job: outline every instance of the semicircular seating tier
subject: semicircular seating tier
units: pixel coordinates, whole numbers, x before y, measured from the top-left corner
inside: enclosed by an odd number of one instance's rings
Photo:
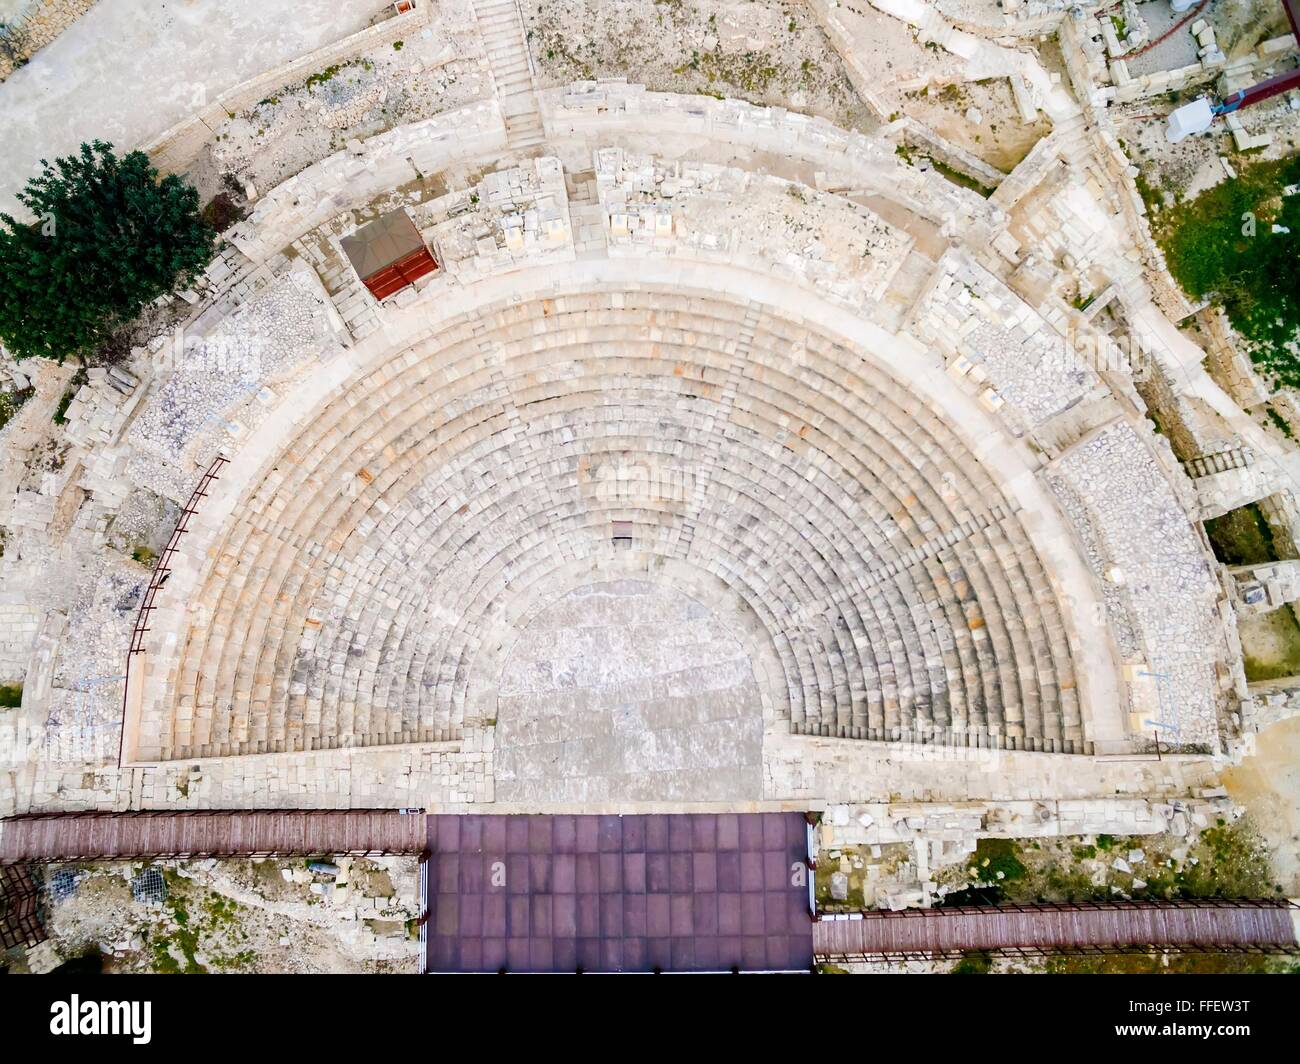
[[[158,760],[447,740],[490,720],[504,638],[540,606],[529,597],[562,595],[553,574],[573,572],[572,588],[595,582],[629,550],[646,568],[692,572],[739,597],[766,666],[758,670],[765,718],[803,734],[882,741],[913,738],[1057,752],[1089,752],[1062,610],[1016,507],[926,398],[837,338],[729,298],[648,285],[496,304],[454,321],[353,377],[299,425],[290,443],[254,473],[210,551],[194,594],[164,703],[153,705]]]

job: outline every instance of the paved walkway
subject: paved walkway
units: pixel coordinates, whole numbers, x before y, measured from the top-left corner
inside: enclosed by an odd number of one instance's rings
[[[14,817],[0,821],[0,863],[151,857],[175,857],[346,854],[419,853],[424,844],[425,816],[394,810],[216,810],[203,812],[63,813]]]
[[[14,212],[18,206],[13,197],[43,157],[49,159],[75,151],[80,142],[98,137],[128,149],[139,146],[237,83],[365,28],[371,17],[388,5],[378,0],[352,0],[345,4],[298,4],[277,0],[101,0],[85,16],[0,86],[0,210]]]
[[[818,958],[843,959],[886,955],[945,955],[967,950],[1020,950],[1043,951],[1086,949],[1092,951],[1145,946],[1211,950],[1217,947],[1297,950],[1297,910],[1283,903],[1243,901],[1206,901],[1202,902],[1122,903],[1087,906],[1049,905],[1019,908],[963,908],[868,912],[858,919],[822,919],[814,925],[814,948]]]

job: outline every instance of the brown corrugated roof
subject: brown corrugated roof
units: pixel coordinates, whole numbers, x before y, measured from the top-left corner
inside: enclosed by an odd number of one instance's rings
[[[355,233],[340,240],[341,247],[359,276],[364,279],[386,268],[409,254],[425,247],[416,227],[404,209],[397,209],[358,229]]]

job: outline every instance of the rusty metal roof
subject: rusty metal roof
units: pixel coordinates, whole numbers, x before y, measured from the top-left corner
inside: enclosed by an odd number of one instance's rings
[[[340,245],[359,276],[364,279],[388,267],[411,253],[424,249],[425,245],[414,223],[404,209],[398,208],[361,227],[354,234],[341,238]]]

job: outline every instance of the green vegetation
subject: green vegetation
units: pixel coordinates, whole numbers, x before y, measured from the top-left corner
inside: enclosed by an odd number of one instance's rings
[[[1140,171],[1134,179],[1137,190],[1146,208],[1149,217],[1153,219],[1164,206],[1164,199],[1162,193],[1150,184],[1144,173]]]
[[[137,546],[131,552],[132,559],[141,564],[147,566],[151,566],[157,557],[154,551],[148,546]]]
[[[1134,952],[1125,954],[1096,956],[1061,956],[1049,958],[1041,969],[1047,974],[1123,974],[1146,975],[1173,974],[1272,974],[1286,972],[1295,963],[1284,958],[1260,955],[1238,954],[1187,953],[1159,954]]]
[[[979,879],[986,882],[1013,882],[1024,878],[1027,870],[1019,858],[1020,848],[1015,840],[986,838],[979,840],[969,863],[968,867],[976,872]]]
[[[334,64],[314,74],[308,76],[304,82],[304,86],[309,90],[318,85],[322,85],[331,80],[338,74],[341,68],[341,64]]]
[[[66,424],[67,420],[66,415],[68,409],[79,388],[89,380],[84,365],[79,368],[70,381],[54,411],[52,417],[53,422],[60,425]]]
[[[1286,605],[1260,616],[1239,618],[1239,630],[1243,651],[1243,660],[1246,677],[1250,683],[1300,675],[1300,626],[1292,605]]]
[[[1271,529],[1257,504],[1253,503],[1204,522],[1216,558],[1225,565],[1256,565],[1279,560]]]
[[[17,198],[36,220],[28,225],[0,212],[0,339],[17,359],[40,355],[61,361],[70,355],[91,355],[149,302],[196,277],[212,257],[214,235],[199,216],[197,191],[173,174],[162,179],[143,152],[134,151],[119,159],[105,141],[81,145],[80,154],[42,163],[42,172],[29,180]]]
[[[736,53],[727,53],[720,50],[709,52],[692,51],[690,61],[673,69],[675,74],[681,75],[691,72],[702,73],[709,84],[718,81],[737,86],[749,93],[760,93],[766,90],[782,71],[763,56],[754,52]],[[809,73],[809,67],[802,70],[806,77]]]
[[[935,171],[952,183],[971,190],[986,198],[990,197],[995,189],[984,185],[974,178],[941,161],[927,155],[921,155],[928,160]],[[895,153],[909,165],[916,165],[916,154],[914,149],[900,142],[895,148]]]
[[[1274,407],[1269,406],[1266,411],[1268,417],[1279,430],[1289,439],[1294,439],[1294,433],[1290,424]]]
[[[1168,899],[1266,897],[1277,893],[1262,842],[1245,819],[1230,823],[1221,820],[1180,845],[1168,836],[1139,836],[1120,838],[1100,835],[1091,841],[1077,838],[1050,839],[1025,845],[1014,840],[982,839],[964,869],[949,869],[941,877],[949,889],[942,902],[945,906],[1020,903],[1105,901],[1121,896]],[[1127,861],[1131,850],[1143,851],[1141,861]],[[1121,857],[1128,862],[1128,870],[1115,866]]]
[[[165,903],[176,925],[169,935],[153,938],[150,944],[154,955],[154,970],[163,974],[203,974],[209,970],[197,961],[199,938],[199,929],[190,925],[190,916],[181,898],[176,895],[172,883],[181,878],[167,875],[171,891]],[[171,950],[174,945],[180,952],[184,963],[179,962]]]
[[[1241,334],[1255,363],[1282,384],[1300,387],[1300,352],[1295,345],[1300,324],[1300,195],[1283,196],[1283,188],[1300,182],[1300,155],[1280,160],[1238,164],[1238,178],[1223,182],[1194,198],[1152,216],[1153,233],[1163,249],[1171,272],[1193,298],[1212,298],[1221,302],[1236,330]],[[1273,232],[1274,225],[1289,232]]]
[[[404,40],[398,40],[393,42],[393,46],[394,50],[400,51],[404,45]]]
[[[6,684],[0,684],[0,708],[18,708],[21,704],[23,685],[19,683],[10,685]]]
[[[966,951],[959,962],[952,968],[950,974],[966,975],[973,974],[981,975],[990,973],[992,962],[992,955],[986,951]]]
[[[940,160],[931,158],[931,163],[936,171],[953,183],[971,190],[986,198],[991,196],[994,189],[965,174]]]
[[[254,951],[245,949],[227,953],[218,951],[221,945],[232,937],[248,940],[248,935],[239,929],[237,922],[242,907],[239,902],[215,891],[203,890],[171,869],[164,869],[169,892],[164,908],[170,926],[155,930],[152,937],[146,935],[153,958],[153,971],[165,974],[200,974],[211,970],[224,971],[249,969],[255,964],[257,957]],[[207,963],[201,963],[197,957],[202,946]]]
[[[20,392],[5,391],[0,393],[0,429],[8,423],[32,394],[32,389],[27,389]]]

